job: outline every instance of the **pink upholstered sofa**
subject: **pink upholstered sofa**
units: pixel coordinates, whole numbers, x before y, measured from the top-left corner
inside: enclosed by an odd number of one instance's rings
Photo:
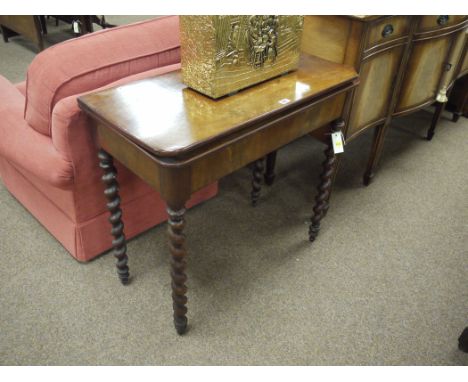
[[[6,187],[78,261],[86,261],[111,248],[110,228],[97,157],[97,147],[94,130],[78,107],[76,99],[81,94],[103,88],[157,75],[178,69],[180,60],[178,17],[171,16],[142,22],[97,32],[53,46],[36,56],[28,70],[26,82],[13,85],[0,75],[0,176]],[[166,216],[165,207],[158,194],[145,183],[116,162],[118,168],[126,236],[130,238],[165,220]],[[214,196],[218,191],[215,184],[193,195],[190,206]]]

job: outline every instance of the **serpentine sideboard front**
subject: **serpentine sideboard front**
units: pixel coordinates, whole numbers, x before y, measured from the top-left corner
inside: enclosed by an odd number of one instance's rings
[[[410,113],[435,103],[436,109],[426,139],[432,139],[436,126],[447,100],[447,96],[459,74],[463,70],[466,48],[468,19],[466,15],[442,16],[305,16],[302,51],[335,62],[353,65],[360,75],[360,84],[353,92],[346,135],[347,142],[351,141],[369,128],[376,128],[370,156],[364,176],[364,184],[368,185],[373,178],[376,166],[382,150],[387,129],[392,118]]]

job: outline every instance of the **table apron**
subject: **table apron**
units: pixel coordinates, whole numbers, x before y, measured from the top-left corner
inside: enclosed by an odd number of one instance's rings
[[[160,167],[151,155],[147,153],[125,137],[111,129],[101,123],[94,120],[97,131],[98,141],[100,146],[117,160],[151,186],[155,189],[160,192],[161,188],[160,179]]]
[[[189,195],[254,161],[334,121],[342,116],[345,99],[348,91],[330,97],[324,102],[316,103],[305,111],[291,116],[278,122],[273,122],[266,128],[259,126],[258,130],[254,130],[247,133],[240,132],[229,144],[222,144],[219,149],[212,149],[206,155],[202,154],[180,166],[176,165],[177,161],[167,164],[142,149],[125,137],[95,119],[99,145],[117,160],[159,192],[166,201],[171,198],[173,191],[184,189],[184,193]]]
[[[330,123],[342,116],[344,102],[347,92],[343,92],[311,107],[305,112],[291,116],[280,122],[271,124],[268,128],[262,129],[232,142],[232,143],[210,153],[190,163],[191,171],[191,188],[193,193],[198,190],[258,159],[313,131]]]

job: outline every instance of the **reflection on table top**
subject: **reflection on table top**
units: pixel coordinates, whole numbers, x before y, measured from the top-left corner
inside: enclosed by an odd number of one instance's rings
[[[352,67],[337,64],[304,54],[298,70],[243,90],[233,95],[214,100],[186,87],[181,81],[179,71],[113,88],[80,97],[79,101],[82,108],[92,115],[156,156],[174,157],[226,136],[263,119],[310,101],[324,93],[356,79],[357,75]]]

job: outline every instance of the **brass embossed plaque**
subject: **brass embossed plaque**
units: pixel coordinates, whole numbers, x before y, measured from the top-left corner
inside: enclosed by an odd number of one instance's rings
[[[180,27],[182,66],[182,78],[184,83],[190,87],[213,98],[217,98],[290,71],[296,69],[299,61],[300,47],[303,25],[303,16],[251,15],[253,16],[180,16]]]

